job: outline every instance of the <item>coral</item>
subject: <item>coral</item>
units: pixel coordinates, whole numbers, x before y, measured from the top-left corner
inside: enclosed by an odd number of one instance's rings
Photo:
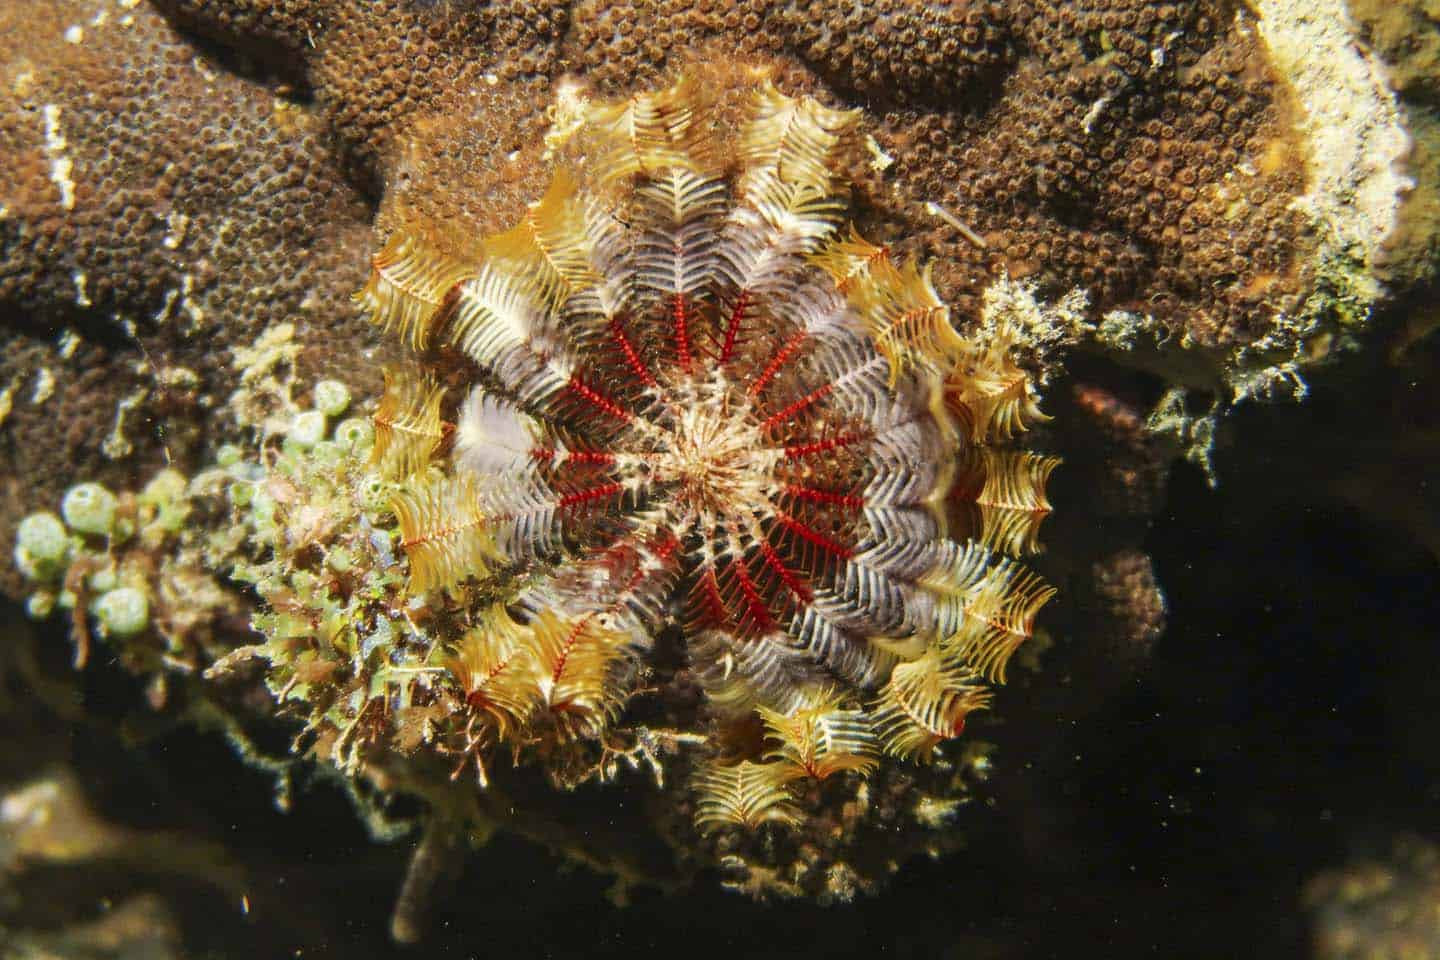
[[[76,473],[117,487],[166,461],[194,466],[215,433],[233,429],[223,402],[236,386],[227,348],[248,342],[269,326],[306,317],[326,317],[325,326],[301,326],[301,346],[329,344],[346,330],[347,295],[360,280],[369,209],[340,171],[324,130],[302,106],[200,55],[147,4],[97,2],[8,3],[0,13],[0,149],[8,172],[0,197],[0,384],[11,389],[3,441],[10,456],[21,450],[27,467],[7,480],[0,531],[8,538],[26,505],[48,498],[55,477]],[[308,371],[339,368],[327,351],[305,350]],[[362,345],[368,333],[358,316],[348,335]]]
[[[1151,516],[1162,505],[1169,462],[1174,458],[1170,443],[1165,442],[1166,431],[1153,412],[1149,413],[1135,400],[1093,383],[1077,382],[1071,388],[1076,412],[1082,416],[1070,429],[1081,436],[1081,444],[1104,449],[1104,455],[1090,458],[1089,465],[1099,476],[1087,476],[1087,486],[1097,492],[1095,508],[1103,517],[1114,518]]]
[[[1279,0],[1258,12],[1198,1],[1158,5],[1114,0],[1078,11],[1065,2],[969,3],[942,10],[888,1],[854,7],[756,2],[644,6],[623,2],[467,7],[444,4],[164,0],[175,20],[284,70],[289,82],[311,89],[327,122],[393,196],[424,180],[433,199],[477,161],[506,196],[533,170],[533,142],[559,74],[573,70],[599,93],[630,92],[718,47],[785,67],[792,82],[875,103],[880,121],[875,144],[895,162],[863,186],[876,216],[940,263],[940,293],[966,309],[1000,271],[1036,278],[1052,289],[1083,288],[1102,307],[1135,309],[1189,342],[1235,347],[1264,336],[1275,315],[1330,309],[1310,293],[1335,283],[1331,237],[1316,247],[1298,210],[1341,210],[1341,245],[1361,235],[1360,271],[1394,222],[1383,208],[1401,189],[1394,146],[1405,140],[1392,103],[1373,83],[1373,71],[1344,48],[1353,27],[1338,9],[1302,22]],[[1335,57],[1292,61],[1284,51],[1309,46],[1316,28]],[[1331,143],[1352,128],[1335,111],[1367,116],[1363,137]],[[1344,213],[1335,201],[1354,187],[1373,200]],[[1293,74],[1300,100],[1288,101],[1278,77]],[[483,195],[456,181],[449,203]],[[1360,311],[1381,291],[1355,291]],[[1306,164],[1327,172],[1307,183]],[[446,116],[471,119],[459,130]]]
[[[647,87],[656,76],[698,59],[765,68],[834,107],[863,99],[871,108],[868,162],[857,162],[855,219],[866,235],[933,262],[936,294],[970,316],[1001,277],[1032,282],[1046,298],[1078,289],[1096,314],[1133,318],[1121,363],[1156,369],[1191,388],[1246,397],[1292,394],[1307,366],[1352,347],[1377,296],[1375,247],[1390,229],[1402,122],[1338,8],[1307,22],[1277,2],[1262,19],[1220,2],[1140,3],[969,3],[943,9],[887,1],[849,7],[759,2],[642,6],[623,2],[473,5],[345,0],[161,0],[154,8],[126,0],[9,3],[0,30],[8,38],[0,105],[0,158],[14,174],[0,199],[0,307],[7,319],[0,384],[3,433],[30,465],[8,485],[0,533],[46,499],[44,483],[67,469],[112,485],[165,459],[192,468],[219,443],[241,439],[226,400],[237,386],[227,353],[291,323],[305,373],[345,377],[340,358],[374,347],[342,297],[356,285],[373,203],[383,232],[423,220],[449,229],[435,240],[450,254],[517,217],[544,186],[546,160],[587,98]],[[1305,59],[1270,54],[1305,46],[1312,26],[1334,55]],[[1346,121],[1363,115],[1365,135],[1345,138]],[[1313,64],[1326,63],[1344,83],[1329,86]],[[213,41],[198,47],[183,30]]]
[[[1272,314],[1290,309],[1309,284],[1300,221],[1289,208],[1304,182],[1304,147],[1286,132],[1294,111],[1276,85],[1248,14],[1219,4],[1102,2],[1077,11],[1070,3],[975,3],[944,10],[889,2],[855,7],[705,4],[654,22],[630,4],[598,4],[577,13],[575,55],[596,83],[627,89],[640,77],[681,57],[677,34],[706,39],[731,35],[744,51],[802,62],[832,86],[876,104],[882,121],[875,140],[895,162],[867,191],[888,222],[904,221],[914,241],[941,264],[937,276],[942,294],[966,309],[998,273],[1037,278],[1053,289],[1083,288],[1102,306],[1137,305],[1156,315],[1165,328],[1206,344],[1240,344],[1264,333]]]
[[[295,271],[296,250],[307,250],[313,274],[344,269],[346,224],[363,226],[364,208],[334,170],[321,133],[305,112],[257,85],[191,56],[163,20],[137,4],[64,3],[10,6],[0,28],[7,36],[24,29],[27,42],[10,47],[0,128],[20,174],[7,191],[0,277],[0,301],[48,326],[83,315],[129,320],[139,328],[132,336],[173,349],[175,339],[151,339],[152,328],[254,330],[297,313],[336,307],[332,298],[345,284],[320,294]]]
[[[512,1],[479,5],[418,4],[400,0],[329,3],[200,2],[196,0],[161,0],[161,6],[183,25],[228,42],[284,74],[290,82],[313,90],[321,114],[344,142],[349,159],[367,179],[385,175],[418,118],[472,110],[470,103],[491,89],[498,117],[481,122],[492,129],[501,127],[525,98],[492,89],[501,82],[521,88],[562,69],[559,45],[568,23],[565,3]],[[540,105],[531,103],[538,122]]]
[[[1096,563],[1093,572],[1093,594],[1087,612],[1103,622],[1109,622],[1111,628],[1097,632],[1108,639],[1110,647],[1104,660],[1122,670],[1134,670],[1147,660],[1152,647],[1164,632],[1167,618],[1166,602],[1150,557],[1137,549],[1126,547]]]
[[[89,916],[78,891],[87,889],[86,877],[129,870],[141,876],[169,873],[191,888],[222,887],[238,898],[245,887],[241,872],[212,845],[181,836],[173,829],[142,829],[114,820],[96,808],[77,773],[63,764],[64,745],[52,743],[45,753],[47,774],[20,782],[7,780],[0,797],[0,930],[8,958],[135,956],[176,959],[185,955],[174,905],[142,883],[117,892],[115,902]],[[7,721],[15,721],[15,714],[7,711]]]
[[[1440,131],[1440,113],[1437,109],[1440,43],[1433,4],[1423,0],[1400,3],[1381,3],[1374,0],[1352,0],[1348,6],[1363,38],[1385,64],[1387,81],[1396,89],[1412,145],[1405,171],[1415,182],[1415,188],[1405,195],[1397,229],[1386,240],[1378,270],[1387,283],[1403,290],[1418,283],[1433,284],[1436,277],[1437,226],[1440,222]]]

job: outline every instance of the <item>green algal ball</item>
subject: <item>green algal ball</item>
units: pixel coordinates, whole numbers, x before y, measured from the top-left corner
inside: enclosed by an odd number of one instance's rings
[[[292,421],[288,437],[292,442],[302,447],[311,447],[323,440],[327,429],[327,422],[324,414],[317,410],[308,410],[297,414]]]
[[[70,545],[68,533],[60,519],[50,512],[39,512],[25,517],[19,525],[14,550],[15,565],[27,578],[36,580],[47,579],[59,573],[62,568]]]
[[[351,551],[342,546],[337,546],[330,549],[326,555],[326,561],[328,566],[337,572],[344,573],[354,568],[354,558]]]
[[[325,415],[331,417],[339,416],[348,408],[351,398],[350,392],[344,384],[333,380],[324,380],[315,384],[313,391],[313,402],[316,409]]]
[[[230,500],[234,506],[242,508],[250,505],[256,493],[256,486],[250,482],[238,481],[231,484],[228,489]]]
[[[25,607],[27,615],[32,619],[37,621],[47,619],[53,611],[56,605],[57,598],[54,593],[47,591],[37,591],[27,597]]]
[[[228,468],[240,462],[243,456],[243,452],[239,446],[232,444],[225,444],[217,449],[215,460],[217,465],[222,468]]]
[[[275,533],[277,505],[272,495],[266,491],[252,486],[250,498],[250,522],[262,539],[268,539]]]
[[[146,484],[140,495],[140,502],[159,506],[173,503],[183,497],[189,484],[185,475],[176,470],[167,468],[160,471]]]
[[[99,623],[101,632],[107,637],[126,638],[137,635],[147,627],[149,614],[148,598],[143,591],[132,587],[120,587],[104,593],[95,603],[92,611]]]
[[[332,466],[339,463],[345,452],[341,445],[333,441],[323,440],[313,445],[310,451],[311,460],[314,465],[324,467]]]
[[[99,483],[83,483],[69,488],[62,501],[61,510],[66,523],[74,530],[84,534],[107,535],[113,531],[117,504],[116,496]]]
[[[91,591],[102,594],[115,589],[118,584],[118,576],[113,567],[107,567],[90,575],[87,582]]]
[[[378,476],[374,474],[367,474],[358,481],[356,488],[356,498],[362,509],[373,512],[383,510],[388,507],[391,495],[390,485]]]
[[[342,448],[357,452],[372,447],[374,440],[374,429],[372,423],[366,418],[350,418],[343,421],[336,426],[334,433],[334,441]]]

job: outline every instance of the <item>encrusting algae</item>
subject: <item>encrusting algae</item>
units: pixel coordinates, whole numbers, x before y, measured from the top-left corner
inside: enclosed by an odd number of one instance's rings
[[[1019,331],[956,322],[922,265],[901,261],[850,226],[845,172],[859,143],[858,114],[787,96],[758,76],[730,103],[712,104],[694,73],[665,89],[587,108],[549,188],[513,228],[477,243],[456,243],[440,224],[406,223],[383,245],[360,301],[417,356],[391,370],[373,418],[342,420],[349,392],[330,382],[250,459],[238,455],[173,491],[180,504],[224,502],[234,522],[190,552],[261,598],[254,645],[186,655],[210,684],[237,683],[259,667],[281,713],[303,722],[294,747],[346,773],[435,798],[440,763],[456,790],[518,791],[532,770],[560,789],[614,780],[625,767],[653,772],[652,820],[685,860],[724,866],[749,893],[852,897],[911,850],[947,847],[899,840],[899,831],[942,829],[984,765],[983,749],[954,747],[971,712],[985,708],[1053,590],[1022,565],[1050,508],[1043,487],[1057,461],[1019,448],[1026,426],[1042,417],[1034,383],[1010,354]],[[47,597],[69,558],[130,556],[123,542],[76,530],[67,557],[51,557],[58,519],[39,514],[17,556]],[[881,867],[850,855],[878,830],[896,832]],[[104,599],[128,588],[149,608],[166,608],[147,581],[110,590],[89,606],[106,623]]]

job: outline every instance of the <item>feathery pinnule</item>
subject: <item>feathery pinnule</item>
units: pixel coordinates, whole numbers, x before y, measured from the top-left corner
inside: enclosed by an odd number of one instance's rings
[[[990,682],[1004,683],[1007,664],[1019,647],[1033,635],[1035,616],[1041,608],[1057,591],[1017,562],[1007,558],[992,568],[964,606],[965,621],[958,633],[951,637],[942,638],[942,647],[953,652],[967,665]]]
[[[738,201],[731,218],[743,229],[732,230],[726,238],[729,244],[749,242],[755,247],[771,251],[771,255],[792,270],[802,265],[794,259],[808,256],[833,234],[843,220],[846,204],[841,196],[813,184],[783,180],[771,167],[747,171],[741,182]]]
[[[811,98],[792,98],[783,94],[767,78],[752,97],[749,119],[739,138],[738,153],[743,163],[749,168],[770,167],[781,182],[814,188],[825,193],[830,193],[837,178],[837,162],[860,116],[860,111],[828,109]]]
[[[578,195],[578,184],[566,170],[556,170],[549,188],[541,200],[531,205],[514,228],[483,240],[483,248],[488,258],[513,276],[522,277],[538,299],[552,309],[584,286],[595,283],[598,277],[591,261],[594,238],[588,225],[585,204]]]
[[[957,532],[968,532],[988,547],[1017,557],[1040,550],[1039,531],[1043,522],[1053,510],[1045,491],[1049,476],[1059,464],[1059,459],[1022,451],[975,447],[960,458],[950,497],[953,525]]]
[[[475,273],[475,267],[441,252],[437,244],[414,232],[402,230],[394,234],[380,252],[372,257],[372,272],[368,282],[355,298],[371,312],[371,320],[389,331],[393,331],[413,349],[422,350],[428,347],[434,329],[443,318],[447,295],[460,283]]]
[[[601,152],[595,167],[602,186],[612,187],[631,175],[651,176],[670,168],[682,168],[698,173],[713,164],[712,149],[709,139],[709,107],[695,74],[687,74],[670,87],[657,92],[638,94],[615,104],[597,104],[588,111],[587,126],[592,136],[599,141]]]
[[[915,365],[941,369],[966,345],[951,324],[949,309],[934,290],[928,265],[922,272],[908,261],[900,268],[887,271],[869,271],[855,277],[847,292],[872,338],[876,348],[890,363],[890,383],[893,388],[901,375]]]
[[[409,590],[413,595],[452,585],[471,576],[482,576],[503,559],[494,541],[480,492],[471,473],[452,475],[434,474],[414,481],[402,489],[392,498],[391,505],[399,524],[402,547],[410,563]]]
[[[795,768],[788,764],[743,762],[728,766],[712,763],[703,764],[695,774],[693,785],[698,795],[698,802],[694,820],[697,827],[704,833],[728,824],[754,829],[767,822],[780,823],[792,827],[802,820],[786,785],[795,777]]]
[[[786,713],[763,706],[757,709],[770,735],[779,745],[766,756],[780,762],[792,764],[808,776],[821,780],[841,771],[852,771],[867,776],[878,764],[878,746],[870,717],[863,709],[843,709],[844,694],[834,688],[818,690],[806,698],[809,704]]]
[[[1011,358],[1013,335],[1001,330],[996,341],[982,345],[968,341],[945,379],[944,394],[947,405],[966,427],[966,433],[972,443],[983,444],[1009,440],[1027,429],[1030,423],[1050,419],[1040,410],[1032,378]]]
[[[932,645],[918,659],[898,664],[874,704],[874,724],[887,754],[903,758],[926,758],[939,742],[957,736],[963,729],[967,714],[988,705],[991,695],[977,674],[952,653],[937,645]]]
[[[958,632],[964,623],[965,607],[975,593],[985,582],[992,567],[992,553],[982,544],[972,539],[963,545],[947,540],[936,544],[934,564],[916,578],[916,583],[932,597],[934,602],[934,634],[942,640]]]
[[[865,240],[852,224],[847,237],[837,236],[819,250],[810,258],[811,262],[829,274],[840,292],[848,293],[854,285],[868,278],[884,283],[894,283],[896,270],[891,261],[889,247],[873,245]]]
[[[454,308],[447,332],[448,340],[483,368],[493,366],[506,351],[527,348],[532,338],[542,327],[542,306],[529,298],[523,281],[505,265],[488,261],[476,275],[460,284],[454,295]]]
[[[455,645],[452,653],[441,663],[457,680],[469,706],[484,712],[494,726],[497,738],[503,740],[516,737],[540,703],[529,631],[510,617],[503,604],[496,603],[482,612],[477,622]]]
[[[534,659],[534,678],[541,704],[549,710],[564,738],[594,736],[610,724],[623,706],[628,694],[620,685],[617,669],[627,656],[631,640],[627,633],[606,626],[597,614],[566,615],[546,607],[527,626],[530,633],[530,649]]]
[[[507,401],[490,393],[482,386],[473,387],[462,406],[455,426],[454,461],[458,467],[480,475],[526,475],[536,446],[534,421]]]
[[[369,463],[385,478],[395,480],[407,478],[424,472],[435,459],[447,436],[446,424],[441,419],[441,408],[446,388],[437,385],[431,377],[409,368],[397,369],[387,368],[383,371],[384,389],[381,401],[372,419],[375,429],[375,442]]]
[[[682,168],[674,167],[659,173],[636,188],[636,204],[646,215],[647,228],[638,237],[635,264],[635,283],[639,292],[657,297],[694,299],[715,281],[719,263],[716,250],[720,242],[720,229],[727,198],[724,182],[717,178],[703,176]],[[692,349],[686,343],[681,349]]]

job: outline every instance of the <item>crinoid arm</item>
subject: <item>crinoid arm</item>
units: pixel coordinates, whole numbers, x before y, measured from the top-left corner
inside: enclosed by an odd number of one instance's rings
[[[1017,557],[1040,551],[1039,530],[1053,509],[1046,494],[1047,479],[1059,463],[1059,459],[1022,451],[979,447],[971,450],[961,458],[949,499],[952,509],[952,531],[970,534],[988,547]]]
[[[805,707],[805,690],[819,678],[814,661],[787,641],[783,634],[776,633],[740,639],[723,630],[705,630],[696,634],[689,650],[691,662],[697,665],[697,677],[716,716],[732,720],[749,716],[763,703],[784,712]]]
[[[637,189],[637,202],[645,207],[651,227],[639,239],[636,277],[639,288],[658,297],[694,297],[713,282],[718,264],[716,253],[727,196],[724,182],[718,178],[703,176],[681,168],[671,168]]]
[[[873,339],[876,347],[891,365],[891,386],[903,371],[917,364],[943,370],[950,358],[963,348],[964,342],[951,324],[949,309],[934,290],[929,269],[919,270],[910,262],[895,270],[873,272],[857,277],[848,292]]]
[[[728,825],[738,826],[753,830],[766,823],[796,826],[802,818],[786,785],[797,776],[795,767],[784,763],[760,763],[742,761],[732,765],[705,763],[696,772],[693,785],[699,799],[694,819],[697,827],[703,832],[710,832]]]
[[[460,638],[442,664],[459,685],[469,707],[483,712],[495,729],[496,736],[501,740],[514,738],[527,723],[540,703],[539,688],[535,678],[535,661],[530,645],[530,632],[512,619],[502,604],[495,604],[481,613],[477,623]]]
[[[951,540],[944,540],[932,545],[932,565],[917,578],[917,583],[933,598],[936,636],[943,638],[949,637],[959,632],[964,623],[966,605],[986,583],[992,569],[992,553],[981,544],[972,540],[962,545]]]
[[[891,284],[898,282],[897,272],[892,262],[888,246],[871,244],[863,238],[852,224],[846,237],[837,236],[811,256],[811,262],[826,272],[841,292],[847,293],[858,284],[864,282]]]
[[[528,624],[535,665],[535,681],[541,704],[547,709],[564,739],[596,735],[609,725],[618,714],[626,699],[620,668],[631,652],[630,639],[626,633],[606,625],[597,614],[563,615],[547,607]]]
[[[963,731],[967,715],[988,705],[991,695],[978,675],[952,653],[935,644],[916,660],[897,665],[874,705],[875,726],[887,754],[904,758],[926,758],[940,741],[958,736]]]
[[[492,367],[508,351],[525,348],[541,327],[542,309],[528,295],[523,284],[506,268],[487,262],[478,275],[462,284],[456,293],[453,317],[448,328],[449,340],[482,368]]]
[[[966,665],[991,682],[1004,683],[1007,664],[1018,648],[1033,635],[1037,612],[1055,595],[1056,590],[1015,561],[1007,558],[989,570],[964,604],[964,621],[958,633],[942,639],[942,646],[954,652]]]
[[[779,745],[768,756],[773,759],[791,764],[808,776],[821,780],[845,770],[867,775],[878,765],[879,748],[870,716],[863,709],[847,709],[842,706],[844,694],[834,689],[816,691],[807,699],[808,705],[786,713],[764,707],[757,708],[770,736]]]
[[[482,387],[475,387],[470,393],[463,406],[456,426],[454,459],[457,465],[476,474],[502,475],[509,473],[523,474],[536,446],[533,421],[519,410],[504,400],[491,394]]]
[[[697,76],[688,74],[669,87],[653,93],[638,94],[618,103],[598,105],[591,109],[587,118],[589,129],[603,146],[597,165],[603,185],[611,186],[632,175],[648,176],[668,169],[679,168],[696,171],[706,168],[712,161],[708,130],[709,106]]]
[[[441,411],[445,390],[430,378],[411,369],[387,369],[383,373],[385,387],[381,401],[373,417],[375,440],[370,463],[386,479],[404,479],[421,473],[434,461],[448,434],[447,425],[442,421]]]
[[[487,239],[483,244],[486,254],[513,275],[526,277],[536,298],[553,308],[583,287],[596,281],[597,275],[591,263],[594,238],[588,225],[585,206],[577,195],[578,184],[569,173],[562,169],[557,171],[545,195],[528,209],[518,224],[510,230]]]
[[[964,427],[971,443],[986,444],[1009,440],[1035,422],[1049,419],[1040,409],[1034,384],[1029,374],[1015,363],[1011,355],[1012,342],[1009,333],[1002,332],[997,342],[980,344],[967,342],[958,361],[945,379],[944,389],[946,404]]]
[[[454,476],[436,474],[414,481],[394,496],[391,505],[399,524],[402,547],[410,563],[409,592],[414,595],[452,585],[468,577],[485,575],[502,557],[494,541],[479,489],[471,474],[461,473]]]
[[[423,350],[428,346],[434,329],[442,319],[448,295],[456,286],[475,273],[475,267],[441,252],[438,243],[417,233],[403,230],[397,232],[373,259],[371,278],[356,298],[370,311],[372,320],[387,330],[394,332],[414,349]]]
[[[738,153],[749,168],[771,167],[780,182],[814,189],[827,193],[832,192],[840,155],[859,118],[859,110],[844,111],[827,108],[810,98],[791,98],[781,92],[767,79],[757,90],[752,102],[750,119],[740,137]]]

